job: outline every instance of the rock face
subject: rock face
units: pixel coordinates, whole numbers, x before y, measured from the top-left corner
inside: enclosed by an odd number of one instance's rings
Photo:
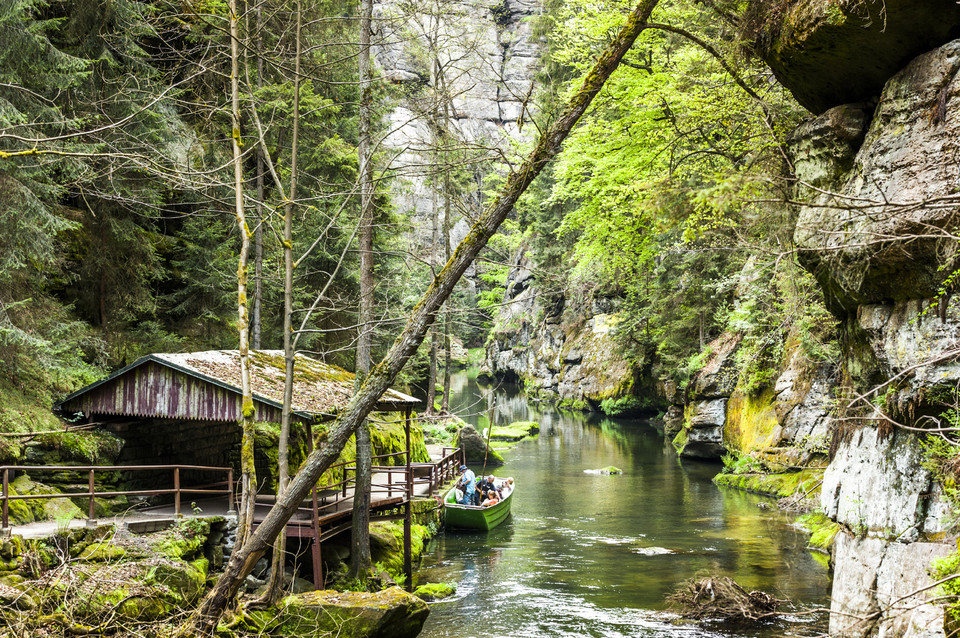
[[[825,292],[829,308],[839,315],[854,313],[860,305],[906,301],[936,296],[942,276],[937,268],[956,252],[957,241],[947,232],[957,221],[955,186],[960,175],[960,168],[953,158],[960,141],[960,120],[946,115],[954,110],[960,89],[956,77],[960,64],[960,40],[916,58],[887,83],[872,119],[865,107],[841,106],[800,127],[794,139],[797,177],[832,193],[807,193],[804,199],[811,204],[800,209],[795,236],[803,265],[815,275]],[[863,131],[863,143],[856,143]]]
[[[393,0],[377,5],[375,19],[381,32],[389,34],[373,51],[384,78],[394,84],[403,96],[386,117],[387,135],[382,145],[396,156],[394,163],[403,177],[397,183],[392,196],[400,212],[411,214],[414,240],[422,251],[433,245],[433,224],[443,213],[443,202],[436,184],[435,164],[439,161],[431,149],[437,144],[438,126],[445,110],[452,138],[463,148],[474,145],[473,150],[463,151],[472,158],[459,169],[473,164],[473,187],[458,195],[474,210],[481,205],[484,181],[496,148],[508,153],[514,142],[528,139],[532,128],[523,129],[524,118],[529,119],[535,67],[543,45],[533,34],[532,18],[541,12],[537,0],[483,0],[479,2],[452,1],[439,3],[433,14],[420,8],[412,15],[408,4]],[[455,246],[469,231],[466,221],[454,221],[451,240]],[[444,78],[438,81],[433,51],[438,51],[437,60]],[[446,108],[437,101],[445,82]]]
[[[824,2],[817,0],[802,0],[790,3],[784,11],[782,0],[754,0],[751,10],[759,49],[781,83],[789,88],[799,103],[818,115],[831,107],[874,97],[879,94],[887,80],[917,55],[939,46],[960,35],[960,7],[952,0],[865,0],[858,2]]]
[[[395,587],[374,593],[360,592],[316,591],[290,596],[284,599],[276,617],[281,635],[326,636],[340,636],[347,638],[413,638],[419,634],[429,613],[429,608],[422,600]]]
[[[514,265],[508,277],[504,301],[509,302],[501,308],[487,348],[486,366],[491,374],[523,382],[529,396],[557,402],[563,407],[579,409],[599,409],[604,401],[631,400],[638,374],[623,355],[622,347],[615,338],[616,325],[620,320],[618,300],[602,298],[594,300],[586,308],[570,308],[563,296],[543,299],[534,279],[532,265],[522,256]]]
[[[943,609],[929,602],[930,593],[908,595],[930,584],[930,561],[955,551],[954,543],[945,541],[951,509],[938,482],[927,469],[920,434],[885,424],[884,415],[910,427],[930,427],[952,402],[960,376],[956,353],[960,331],[960,311],[938,292],[956,256],[957,186],[960,171],[954,158],[960,138],[960,125],[953,115],[960,87],[960,40],[917,56],[887,80],[875,109],[862,103],[837,106],[799,127],[791,141],[798,178],[818,190],[801,188],[800,195],[809,205],[800,208],[795,236],[802,264],[818,278],[832,312],[843,320],[843,375],[867,400],[853,406],[852,415],[834,435],[832,459],[824,474],[821,496],[822,510],[853,533],[837,537],[830,634],[844,636],[943,636]],[[908,3],[922,22],[937,3]],[[902,10],[903,2],[885,2],[892,17]],[[944,15],[954,16],[959,9],[953,4]],[[791,420],[800,428],[807,418]]]
[[[711,354],[706,364],[689,384],[684,396],[674,395],[674,401],[685,400],[685,405],[676,404],[668,410],[664,422],[665,434],[675,433],[674,444],[681,456],[694,458],[719,459],[729,451],[744,454],[760,455],[777,465],[810,465],[811,457],[824,447],[832,420],[829,414],[835,382],[830,367],[811,364],[802,354],[794,338],[788,339],[788,349],[791,353],[773,387],[754,395],[747,394],[740,388],[736,357],[740,341],[738,335],[724,334],[708,345]]]

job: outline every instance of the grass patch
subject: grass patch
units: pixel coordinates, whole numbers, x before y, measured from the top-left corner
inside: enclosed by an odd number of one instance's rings
[[[505,426],[494,426],[492,430],[490,438],[494,441],[518,441],[531,436],[539,434],[540,428],[538,423],[533,421],[517,421]]]

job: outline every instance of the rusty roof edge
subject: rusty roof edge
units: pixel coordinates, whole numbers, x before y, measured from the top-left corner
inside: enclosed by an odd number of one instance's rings
[[[198,379],[205,381],[229,391],[242,396],[242,389],[225,382],[194,369],[188,368],[151,353],[140,358],[133,363],[69,395],[54,405],[54,409],[59,411],[63,404],[91,391],[109,382],[125,373],[150,361],[158,363]],[[282,410],[283,404],[267,397],[254,393],[254,399]],[[298,410],[292,410],[291,413],[302,418],[313,419],[320,414]]]

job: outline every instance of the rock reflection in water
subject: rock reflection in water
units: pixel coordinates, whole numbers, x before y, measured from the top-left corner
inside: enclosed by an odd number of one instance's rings
[[[677,626],[662,601],[679,583],[701,572],[732,577],[746,589],[759,589],[797,602],[800,610],[827,604],[828,574],[805,550],[805,537],[790,526],[791,519],[779,512],[758,510],[759,497],[735,491],[721,491],[709,481],[720,466],[680,461],[655,430],[642,421],[622,421],[554,410],[528,401],[513,388],[501,387],[485,393],[463,374],[457,375],[451,408],[477,427],[486,427],[492,413],[495,426],[518,420],[539,420],[542,429],[538,439],[525,441],[506,453],[507,463],[502,472],[517,478],[512,518],[489,533],[446,533],[437,539],[426,555],[420,581],[457,581],[459,594],[448,602],[434,604],[422,636],[469,638],[544,636],[646,637],[815,635],[825,629],[823,613],[747,630]],[[584,474],[583,469],[612,466],[624,469],[624,475]]]

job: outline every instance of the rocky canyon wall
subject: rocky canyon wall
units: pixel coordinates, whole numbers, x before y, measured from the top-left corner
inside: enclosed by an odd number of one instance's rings
[[[375,20],[380,42],[373,53],[384,78],[394,85],[396,98],[386,115],[383,148],[392,160],[393,200],[401,212],[410,216],[416,252],[429,254],[435,241],[433,229],[444,213],[442,163],[455,165],[457,187],[453,196],[451,241],[454,246],[469,232],[469,218],[478,213],[483,203],[485,180],[505,155],[509,157],[517,145],[529,140],[534,126],[523,127],[531,116],[536,68],[544,44],[534,32],[534,19],[541,11],[539,0],[439,0],[421,5],[390,1],[377,5]],[[441,142],[455,151],[437,152]]]

